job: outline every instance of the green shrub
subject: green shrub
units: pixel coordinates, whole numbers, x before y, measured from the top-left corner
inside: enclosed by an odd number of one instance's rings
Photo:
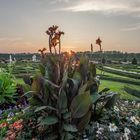
[[[0,105],[8,103],[14,103],[14,97],[16,90],[16,86],[13,79],[12,80],[12,76],[8,73],[1,71],[0,74]]]

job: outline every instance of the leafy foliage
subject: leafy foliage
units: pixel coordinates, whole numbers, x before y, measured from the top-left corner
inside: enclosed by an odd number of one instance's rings
[[[13,80],[11,75],[5,72],[2,72],[1,70],[0,75],[0,105],[7,103],[14,103],[15,101],[14,102],[14,97],[16,94],[15,95],[16,90],[16,86]]]

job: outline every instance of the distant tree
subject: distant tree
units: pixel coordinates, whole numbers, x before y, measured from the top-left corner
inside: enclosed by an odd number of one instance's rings
[[[106,60],[103,56],[102,61],[102,63],[105,64],[106,62]]]
[[[137,59],[134,57],[132,60],[132,64],[135,65],[137,64]]]
[[[127,62],[127,60],[128,59],[124,58],[123,62]]]

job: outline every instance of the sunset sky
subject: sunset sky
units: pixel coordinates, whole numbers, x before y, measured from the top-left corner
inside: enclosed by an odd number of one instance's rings
[[[99,47],[95,43],[95,41],[99,35],[103,42],[102,45],[104,50],[116,50],[126,52],[140,52],[140,0],[0,0],[0,53],[4,53],[31,52],[37,52],[38,49],[44,47],[48,48],[48,37],[45,32],[49,26],[54,25],[58,25],[60,29],[66,33],[62,38],[62,43],[63,51],[67,51],[71,50],[78,51],[86,51],[90,50],[90,45],[92,42],[95,51],[99,50]]]

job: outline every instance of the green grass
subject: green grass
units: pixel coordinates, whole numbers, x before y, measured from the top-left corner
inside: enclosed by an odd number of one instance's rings
[[[140,80],[139,79],[129,78],[131,77],[122,76],[120,75],[107,72],[103,72],[105,73],[102,75],[109,77],[107,76],[112,77],[117,77],[115,78],[123,79],[123,80],[128,82],[129,80],[130,82],[129,83],[131,84],[131,82],[138,83],[139,86]],[[97,74],[101,74],[101,70],[97,69]],[[119,80],[119,82],[120,82],[120,81]]]
[[[104,88],[108,88],[111,90],[109,91],[116,92],[121,96],[119,97],[123,99],[134,100],[140,100],[140,98],[135,97],[131,95],[130,95],[123,90],[125,84],[126,85],[125,83],[111,81],[105,80],[101,80],[101,82],[99,90],[102,90]],[[139,88],[139,86],[131,85],[134,87]]]

